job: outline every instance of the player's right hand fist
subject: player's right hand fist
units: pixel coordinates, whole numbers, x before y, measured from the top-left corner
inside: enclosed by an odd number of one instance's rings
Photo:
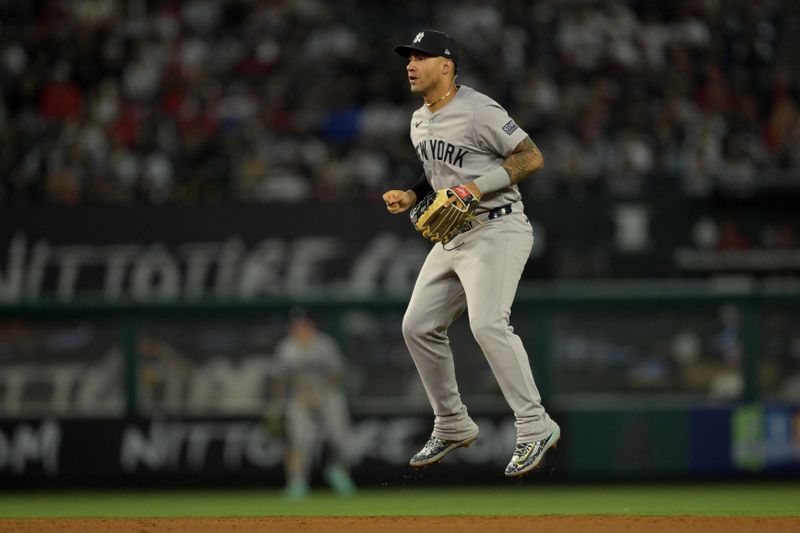
[[[389,190],[382,195],[383,199],[386,204],[387,209],[390,213],[395,214],[404,212],[416,203],[416,195],[413,191]]]

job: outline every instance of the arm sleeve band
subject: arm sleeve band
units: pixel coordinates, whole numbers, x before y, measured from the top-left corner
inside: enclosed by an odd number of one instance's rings
[[[483,194],[491,193],[502,189],[511,185],[511,180],[509,175],[503,166],[498,166],[474,180],[474,183]]]
[[[421,201],[424,196],[429,192],[433,190],[424,172],[423,172],[417,182],[408,189],[411,190],[416,194],[416,200],[417,202]]]

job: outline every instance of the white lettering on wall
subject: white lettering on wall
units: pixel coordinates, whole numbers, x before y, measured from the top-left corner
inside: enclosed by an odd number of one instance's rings
[[[31,243],[23,233],[17,233],[11,240],[0,267],[0,304],[54,296],[63,301],[70,301],[82,292],[101,294],[109,301],[128,299],[140,301],[158,301],[177,298],[198,299],[211,296],[247,300],[265,296],[316,296],[344,291],[361,295],[380,293],[400,295],[409,293],[422,263],[429,250],[429,243],[414,235],[404,240],[390,233],[377,234],[354,251],[339,237],[310,235],[291,240],[269,239],[247,246],[236,235],[222,242],[185,243],[170,247],[163,243],[96,245],[82,244],[54,245],[45,238]]]
[[[280,465],[283,459],[283,443],[269,438],[261,423],[229,422],[177,422],[153,421],[147,427],[127,426],[123,432],[120,450],[120,465],[125,472],[134,473],[143,469],[151,471],[172,471],[183,468],[193,471],[201,471],[208,461],[210,454],[221,451],[223,463],[227,468],[235,469],[247,464],[265,468]]]
[[[61,438],[61,428],[57,422],[48,420],[40,423],[38,426],[30,424],[20,424],[7,431],[0,430],[0,473],[7,470],[16,475],[24,475],[29,467],[41,467],[45,474],[50,477],[58,476],[59,463],[58,463]]]
[[[224,468],[234,470],[250,467],[269,468],[281,465],[284,457],[284,442],[269,435],[261,422],[200,422],[154,420],[144,427],[129,425],[123,432],[120,451],[120,463],[123,470],[130,474],[142,471],[175,471],[184,468],[197,473],[220,454]],[[348,445],[349,461],[354,466],[371,459],[399,466],[407,465],[409,456],[420,444],[420,438],[429,430],[427,419],[416,416],[390,418],[365,418],[354,423]],[[453,455],[449,462],[462,462],[475,465],[488,463],[504,465],[514,445],[516,433],[513,418],[500,422],[480,417],[476,419],[481,429],[481,438],[469,448]]]

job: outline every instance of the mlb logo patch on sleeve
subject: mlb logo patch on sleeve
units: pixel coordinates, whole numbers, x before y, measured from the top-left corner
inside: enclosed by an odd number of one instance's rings
[[[512,135],[511,134],[518,129],[518,127],[513,120],[509,120],[503,127],[503,131],[508,135]]]

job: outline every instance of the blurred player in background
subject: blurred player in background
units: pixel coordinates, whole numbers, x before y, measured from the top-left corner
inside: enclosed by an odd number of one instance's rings
[[[347,450],[347,440],[350,434],[350,416],[343,388],[344,360],[334,338],[319,330],[303,309],[293,309],[290,314],[287,336],[277,344],[276,353],[283,377],[281,394],[284,407],[287,444],[285,460],[286,482],[286,496],[300,499],[308,494],[313,463],[319,449],[317,444],[330,443],[330,459],[324,471],[325,479],[337,494],[350,495],[356,490],[350,477]]]

